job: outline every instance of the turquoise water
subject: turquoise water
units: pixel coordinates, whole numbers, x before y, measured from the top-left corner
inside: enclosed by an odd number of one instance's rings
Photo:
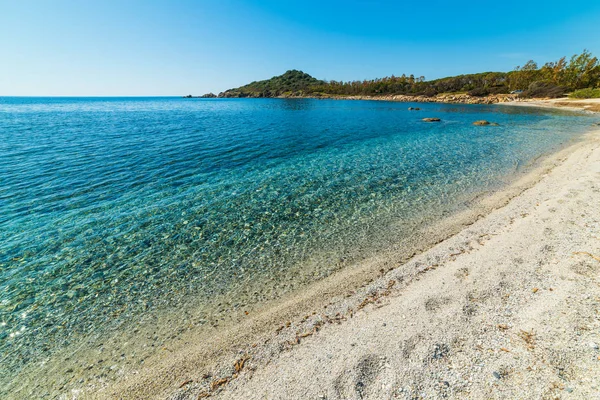
[[[407,103],[296,99],[66,98],[0,98],[0,378],[0,386],[26,365],[50,358],[54,352],[92,334],[97,335],[157,311],[168,312],[192,303],[199,311],[198,323],[208,322],[223,306],[202,309],[216,296],[242,299],[228,303],[231,309],[273,298],[303,283],[322,278],[344,265],[381,251],[412,232],[411,225],[432,222],[463,208],[476,196],[502,187],[533,160],[556,149],[587,130],[596,117],[540,109],[476,105],[418,104],[422,111],[408,111]],[[499,127],[477,127],[470,125],[481,118],[500,123]],[[423,123],[422,117],[441,117],[442,123]],[[270,282],[268,291],[260,282]]]

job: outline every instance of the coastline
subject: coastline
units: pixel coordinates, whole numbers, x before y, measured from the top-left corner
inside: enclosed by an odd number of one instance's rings
[[[600,112],[600,99],[573,99],[566,97],[552,99],[548,98],[521,98],[516,94],[503,94],[480,96],[473,96],[463,93],[450,93],[433,96],[415,95],[390,95],[370,96],[358,95],[354,96],[340,95],[302,96],[292,96],[284,95],[273,98],[290,99],[317,99],[342,100],[389,101],[407,103],[432,103],[455,104],[485,104],[489,105],[494,104],[501,105],[535,107],[558,109],[564,109],[575,111]],[[239,98],[237,97],[218,97],[221,98]]]
[[[558,157],[558,165],[550,170],[532,187],[453,237],[411,260],[405,273],[398,269],[386,274],[357,297],[366,296],[351,312],[340,311],[339,322],[329,315],[314,318],[311,326],[322,326],[320,331],[306,339],[304,345],[290,345],[255,370],[243,371],[240,376],[215,394],[215,398],[369,398],[459,397],[467,398],[590,398],[599,393],[593,379],[600,371],[600,360],[597,312],[600,300],[597,273],[600,268],[600,243],[597,235],[600,212],[596,199],[600,190],[600,132],[596,131]],[[295,332],[312,332],[308,324],[294,327],[288,336],[292,338]],[[189,398],[182,394],[174,398]]]
[[[450,93],[433,96],[416,95],[418,96],[408,95],[394,95],[372,96],[365,96],[361,95],[355,96],[340,96],[330,95],[310,97],[310,98],[325,99],[352,100],[364,100],[387,101],[414,103],[433,103],[456,104],[489,104],[518,103],[523,99],[519,99],[518,95],[505,94],[481,96],[473,96],[463,93]]]
[[[481,96],[474,96],[464,93],[448,93],[434,96],[416,95],[378,95],[374,96],[366,95],[334,95],[328,94],[306,95],[282,95],[274,97],[250,97],[228,96],[218,96],[219,99],[228,98],[268,98],[291,99],[353,100],[393,101],[397,102],[416,103],[435,103],[458,104],[488,104],[515,103],[528,100],[524,99],[520,99],[518,95],[514,94],[501,94]],[[183,97],[186,98],[206,98],[201,96],[195,97]]]
[[[411,284],[424,278],[423,274],[436,269],[419,261],[439,247],[454,242],[479,220],[485,220],[498,209],[522,198],[523,193],[536,186],[552,169],[566,160],[569,155],[581,150],[592,139],[588,138],[583,142],[574,144],[545,159],[537,167],[505,191],[484,199],[465,214],[453,217],[443,229],[431,228],[438,236],[432,235],[430,243],[423,243],[409,254],[386,255],[348,268],[297,293],[266,305],[264,311],[252,316],[238,325],[219,332],[219,337],[200,338],[185,337],[185,345],[147,363],[144,369],[120,382],[112,388],[100,388],[92,397],[103,398],[107,397],[134,398],[141,396],[153,398],[195,398],[202,393],[219,395],[220,391],[243,386],[242,382],[254,373],[258,373],[287,352],[320,330],[346,320],[370,304],[409,288]],[[390,274],[396,274],[394,279],[388,279]],[[392,280],[396,283],[388,287]]]

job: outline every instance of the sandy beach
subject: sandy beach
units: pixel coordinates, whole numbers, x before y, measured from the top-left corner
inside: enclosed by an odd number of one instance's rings
[[[299,296],[290,297],[218,335],[201,339],[187,337],[182,345],[148,361],[143,369],[114,386],[101,388],[92,395],[97,398],[250,399],[525,398],[593,398],[600,395],[597,378],[600,374],[600,290],[598,278],[600,259],[600,131],[593,131],[571,146],[549,157],[505,192],[484,200],[467,215],[454,218],[463,224],[457,233],[406,259],[377,259],[344,271],[311,286]]]
[[[526,106],[548,108],[560,108],[572,110],[596,112],[600,112],[600,99],[572,99],[564,97],[564,98],[541,100],[531,100],[529,99],[517,101],[512,101],[498,104],[511,105]]]

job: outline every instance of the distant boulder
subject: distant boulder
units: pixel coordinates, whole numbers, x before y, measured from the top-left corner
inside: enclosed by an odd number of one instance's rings
[[[417,111],[421,109],[417,107],[409,107],[408,110],[413,110]]]
[[[439,122],[442,120],[439,118],[423,118],[422,121],[427,122]]]
[[[473,125],[478,126],[499,126],[499,124],[494,122],[490,122],[485,120],[481,120],[473,122]]]
[[[189,95],[183,96],[183,98],[192,98],[193,97],[190,93]]]

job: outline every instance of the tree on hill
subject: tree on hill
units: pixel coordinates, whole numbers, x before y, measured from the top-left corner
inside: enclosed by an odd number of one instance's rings
[[[600,63],[597,57],[594,57],[589,51],[585,50],[580,54],[574,54],[567,63],[565,56],[554,62],[549,62],[540,68],[534,61],[530,61],[522,67],[518,67],[513,71],[509,73],[509,87],[514,90],[527,90],[532,91],[532,85],[536,88],[535,92],[538,96],[542,95],[538,88],[544,87],[555,93],[571,91],[579,89],[599,87],[600,83]],[[552,88],[562,88],[561,91]],[[551,97],[553,96],[541,96],[543,97]]]

